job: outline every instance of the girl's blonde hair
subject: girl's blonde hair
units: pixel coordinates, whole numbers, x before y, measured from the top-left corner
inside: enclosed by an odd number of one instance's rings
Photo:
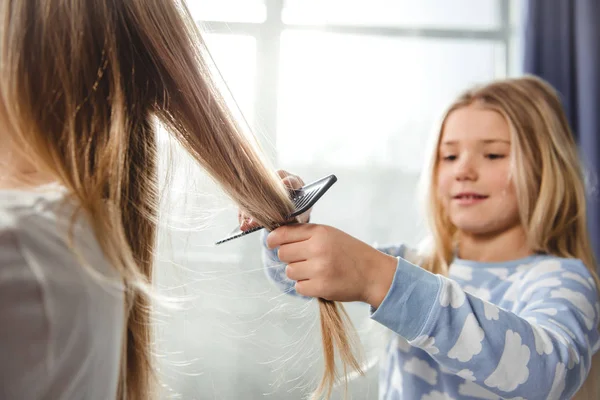
[[[438,159],[437,149],[442,136],[446,119],[454,110],[474,104],[497,112],[503,116],[509,125],[512,146],[513,170],[511,175],[517,195],[521,223],[525,229],[529,246],[535,252],[549,254],[560,257],[581,259],[589,270],[600,289],[600,283],[596,270],[596,263],[589,238],[586,220],[586,200],[585,181],[576,145],[565,114],[556,91],[541,79],[531,76],[521,78],[500,80],[466,91],[447,109],[438,133],[426,178],[428,183],[426,201],[429,229],[431,233],[431,247],[424,257],[422,266],[431,272],[446,275],[453,258],[457,235],[457,229],[446,214],[436,192]],[[596,399],[600,394],[597,377],[600,370],[600,360],[598,355],[593,358],[591,374],[577,396],[582,399]]]
[[[123,334],[123,348],[118,399],[150,399],[155,395],[152,355],[152,339],[150,322],[152,273],[158,210],[157,175],[157,143],[154,119],[160,120],[180,143],[222,187],[240,207],[266,227],[273,228],[284,221],[294,207],[277,175],[265,162],[256,148],[256,142],[247,137],[235,122],[210,77],[207,50],[196,26],[182,0],[5,0],[0,3],[0,112],[9,132],[13,147],[39,170],[46,171],[67,188],[87,216],[106,257],[120,273],[126,286],[126,330]],[[320,390],[329,393],[334,377],[334,350],[336,346],[346,364],[359,369],[346,335],[344,315],[333,302],[321,301],[321,320],[326,363],[326,369]]]

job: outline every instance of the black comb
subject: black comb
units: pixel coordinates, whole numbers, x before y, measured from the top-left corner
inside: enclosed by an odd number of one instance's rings
[[[299,189],[294,190],[290,190],[291,198],[295,206],[295,211],[290,214],[287,218],[289,220],[308,211],[337,180],[336,175],[330,175],[306,185]],[[257,227],[244,231],[238,226],[226,237],[216,242],[216,245],[232,240],[263,229],[263,227]]]

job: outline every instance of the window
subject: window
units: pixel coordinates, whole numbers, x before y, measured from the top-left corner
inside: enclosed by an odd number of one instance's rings
[[[469,29],[499,29],[502,24],[502,15],[498,12],[499,6],[498,1],[486,1],[480,2],[469,0],[457,0],[449,2],[444,0],[423,0],[418,2],[409,0],[287,0],[282,15],[283,23],[300,24],[336,24],[353,26],[385,26],[464,30]]]
[[[199,21],[247,22],[256,23],[261,23],[265,21],[266,15],[266,6],[262,0],[186,0],[187,7],[194,18]]]
[[[308,182],[334,172],[340,179],[315,208],[312,221],[333,225],[367,242],[414,244],[421,224],[415,212],[415,194],[420,168],[428,154],[426,145],[445,106],[464,89],[476,83],[520,73],[520,3],[516,0],[230,0],[187,0],[189,9],[205,33],[206,42],[231,94],[276,166],[299,174]],[[190,214],[204,223],[200,231],[195,219],[177,222],[157,267],[157,283],[167,293],[191,297],[184,311],[164,311],[159,317],[159,347],[161,373],[168,395],[185,399],[204,398],[227,399],[240,398],[297,399],[316,386],[321,366],[317,306],[279,293],[264,277],[257,233],[217,247],[212,245],[236,225],[236,210],[189,159],[177,181],[190,191],[188,201],[177,201],[177,219]],[[354,303],[348,306],[368,355],[377,355],[384,344],[370,329],[367,307]],[[364,377],[350,383],[352,398],[375,398],[377,391],[377,365]]]
[[[439,40],[419,37],[381,37],[352,34],[303,32],[297,30],[283,32],[281,42],[281,65],[277,142],[278,156],[287,163],[300,166],[320,163],[331,167],[360,168],[385,167],[417,172],[421,166],[429,130],[441,110],[463,89],[475,83],[488,80],[498,75],[505,58],[502,45],[489,40],[469,41],[454,39]]]

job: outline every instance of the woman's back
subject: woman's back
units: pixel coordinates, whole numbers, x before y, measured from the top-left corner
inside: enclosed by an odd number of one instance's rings
[[[125,322],[123,284],[106,261],[91,230],[83,217],[78,219],[73,232],[74,242],[83,259],[70,250],[67,237],[74,206],[65,201],[64,189],[56,186],[46,186],[43,191],[0,190],[0,355],[0,399],[26,399],[114,398],[117,391],[121,346]],[[92,275],[83,260],[98,273]],[[102,277],[112,275],[111,281]]]

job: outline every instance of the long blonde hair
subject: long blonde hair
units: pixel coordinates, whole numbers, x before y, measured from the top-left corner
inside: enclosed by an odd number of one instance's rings
[[[46,171],[67,188],[88,217],[106,257],[120,273],[126,286],[126,318],[118,399],[151,399],[155,394],[150,323],[152,270],[158,211],[157,170],[157,145],[154,118],[158,119],[237,204],[260,223],[270,229],[285,221],[293,206],[277,175],[264,161],[254,141],[235,122],[210,77],[206,47],[182,0],[5,0],[0,3],[0,106],[14,145],[39,170]],[[320,391],[329,392],[335,372],[333,357],[336,345],[346,364],[358,368],[350,349],[343,316],[333,302],[321,301],[321,317],[326,369]]]
[[[558,96],[554,89],[542,80],[531,75],[520,78],[500,80],[466,91],[446,110],[435,144],[436,151],[443,132],[445,120],[454,110],[474,104],[500,113],[509,124],[512,145],[513,167],[512,177],[516,191],[521,222],[526,231],[528,243],[533,251],[561,257],[581,259],[589,270],[599,289],[600,283],[596,270],[596,263],[589,238],[586,217],[585,179],[578,155],[576,144]],[[437,165],[438,161],[437,150],[431,159],[426,178],[428,183],[426,201],[429,229],[431,233],[431,248],[424,258],[423,267],[434,273],[446,275],[453,258],[457,230],[445,213],[436,192]],[[600,370],[600,355],[595,355],[590,376],[578,394],[580,399],[597,399],[600,394],[597,387]]]

